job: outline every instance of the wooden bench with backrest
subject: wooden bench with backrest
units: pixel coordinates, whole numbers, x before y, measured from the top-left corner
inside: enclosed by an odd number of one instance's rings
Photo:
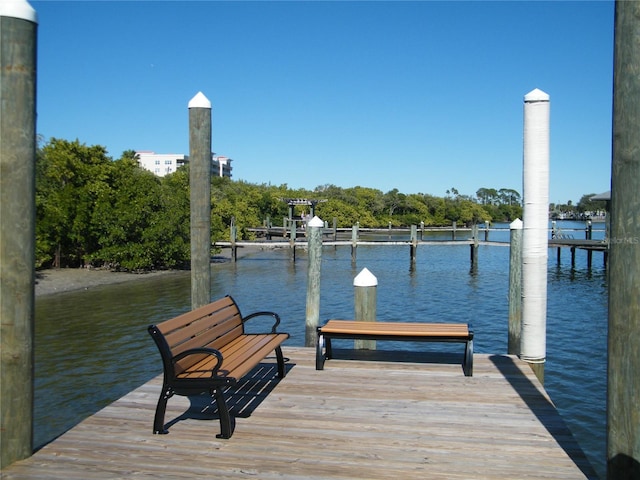
[[[188,396],[208,393],[215,398],[220,418],[221,432],[217,437],[229,439],[233,432],[233,423],[223,393],[224,389],[235,384],[275,350],[277,361],[277,376],[282,378],[286,375],[281,345],[290,335],[286,333],[277,333],[276,329],[280,322],[280,316],[274,312],[260,311],[243,317],[238,306],[230,295],[221,299],[156,325],[147,327],[161,354],[164,372],[163,384],[156,410],[153,429],[154,433],[164,434],[169,432],[165,429],[164,420],[167,402],[174,394]],[[245,333],[245,322],[258,316],[270,316],[274,321],[270,333]]]
[[[316,359],[316,370],[322,370],[326,359],[332,358],[332,352],[331,339],[377,340],[407,341],[422,342],[452,342],[465,343],[465,350],[462,365],[465,376],[473,376],[473,332],[467,323],[421,323],[399,322],[358,321],[344,320],[329,320],[326,324],[317,328]]]

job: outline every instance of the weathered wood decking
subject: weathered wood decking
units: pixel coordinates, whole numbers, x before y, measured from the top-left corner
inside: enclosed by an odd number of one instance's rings
[[[474,377],[463,376],[459,357],[438,357],[438,363],[385,362],[385,352],[375,353],[381,361],[346,359],[359,353],[334,350],[334,358],[324,371],[315,371],[315,349],[284,346],[284,356],[289,358],[287,376],[280,381],[271,380],[276,367],[270,359],[256,369],[252,378],[242,382],[228,405],[237,419],[235,434],[230,440],[216,440],[219,427],[209,397],[170,399],[167,416],[169,435],[152,435],[153,414],[161,384],[159,376],[84,421],[24,461],[13,464],[2,472],[2,479],[50,479],[181,478],[346,479],[426,478],[431,479],[569,479],[596,478],[583,454],[529,367],[512,356],[475,355]]]

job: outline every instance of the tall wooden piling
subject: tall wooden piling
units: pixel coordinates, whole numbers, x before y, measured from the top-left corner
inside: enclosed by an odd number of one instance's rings
[[[0,2],[0,5],[0,235],[0,469],[14,462],[31,456],[33,435],[34,348],[35,215],[36,95],[37,14],[26,1]]]
[[[522,323],[520,357],[529,364],[541,382],[544,383],[544,364],[546,360],[546,324],[547,290],[549,176],[549,126],[550,108],[549,95],[539,89],[535,89],[524,96],[523,195],[524,201],[523,248]]]
[[[472,227],[472,238],[473,242],[470,245],[470,267],[472,272],[476,272],[478,265],[478,251],[479,247],[478,234],[478,225],[474,224]]]
[[[321,219],[316,216],[308,222],[308,274],[306,304],[305,341],[305,346],[310,347],[315,346],[317,338],[317,328],[319,324],[320,294],[321,266],[322,238],[324,223]]]
[[[374,322],[377,318],[377,278],[365,267],[354,279],[354,294],[355,316],[355,321],[365,321]],[[361,349],[376,350],[376,340],[354,340],[354,349]]]
[[[212,133],[211,122],[211,102],[200,92],[188,103],[189,113],[190,211],[191,257],[191,299],[192,309],[208,304],[211,296],[211,167],[211,137]]]
[[[357,224],[352,226],[352,232],[351,254],[351,261],[354,265],[356,262],[357,252],[358,230],[358,226]]]
[[[509,300],[508,335],[508,353],[514,355],[520,355],[522,312],[522,233],[523,222],[520,219],[516,219],[510,225],[510,249],[509,272],[509,292],[508,296]]]
[[[415,266],[417,255],[418,238],[417,237],[417,225],[411,225],[411,230],[410,237],[411,241],[410,248],[410,265],[413,270]]]
[[[637,45],[640,34],[640,2],[630,2],[617,0],[615,6],[615,16],[612,167],[609,254],[608,384],[607,421],[607,479],[640,479],[640,369],[640,274],[640,175],[640,75],[640,50]]]

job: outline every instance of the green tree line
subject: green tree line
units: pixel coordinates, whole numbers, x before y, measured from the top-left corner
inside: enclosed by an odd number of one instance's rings
[[[55,267],[92,265],[132,271],[159,268],[180,268],[188,265],[190,255],[189,238],[189,177],[188,166],[163,177],[158,177],[139,166],[133,150],[125,151],[117,161],[108,156],[105,147],[54,138],[38,146],[36,165],[36,258],[38,267]],[[406,194],[394,189],[385,193],[377,189],[359,186],[344,188],[333,185],[322,185],[312,191],[280,185],[255,184],[212,176],[211,211],[211,240],[228,240],[230,224],[234,221],[241,239],[252,239],[249,228],[261,226],[268,217],[276,224],[290,212],[283,198],[308,198],[327,200],[317,204],[316,215],[331,223],[335,217],[339,227],[349,227],[358,222],[363,227],[407,226],[423,222],[427,226],[447,226],[455,222],[468,225],[488,221],[510,221],[522,216],[521,197],[516,190],[480,188],[474,197],[462,195],[453,187],[442,197],[421,193]]]

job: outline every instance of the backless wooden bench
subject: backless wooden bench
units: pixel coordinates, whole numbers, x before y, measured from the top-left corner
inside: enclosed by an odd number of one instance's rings
[[[229,439],[233,432],[233,423],[223,394],[224,388],[234,385],[274,350],[277,358],[277,376],[283,378],[285,374],[284,360],[281,345],[290,335],[286,333],[276,333],[280,320],[279,315],[273,312],[261,311],[243,317],[234,299],[230,295],[207,305],[156,325],[147,327],[158,348],[162,358],[164,374],[163,384],[156,410],[153,429],[154,433],[167,434],[164,423],[167,402],[174,394],[188,396],[207,392],[215,398],[220,417],[221,433],[216,437]],[[274,322],[269,333],[254,334],[245,332],[245,321],[260,316],[270,316]]]
[[[337,320],[329,320],[326,324],[317,328],[316,361],[316,370],[322,370],[326,359],[332,358],[331,339],[380,340],[430,342],[452,342],[465,343],[465,350],[462,365],[465,376],[473,376],[473,333],[468,324],[458,323],[415,323]]]

